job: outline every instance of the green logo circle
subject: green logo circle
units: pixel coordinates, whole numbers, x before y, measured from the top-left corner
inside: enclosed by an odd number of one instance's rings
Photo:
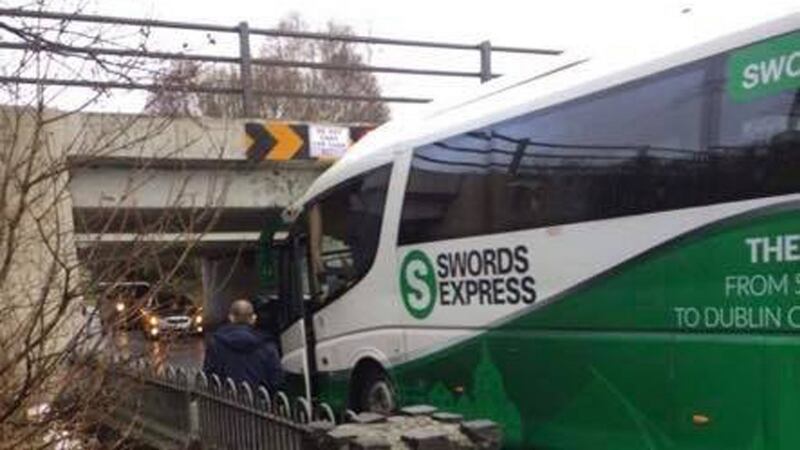
[[[437,283],[433,265],[425,253],[419,250],[413,250],[406,255],[402,263],[400,273],[400,289],[404,305],[410,314],[417,319],[424,319],[430,315],[436,303],[437,297]]]

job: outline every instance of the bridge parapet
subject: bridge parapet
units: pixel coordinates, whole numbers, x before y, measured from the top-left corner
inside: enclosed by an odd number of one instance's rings
[[[257,147],[247,132],[264,123],[238,119],[184,118],[171,119],[138,115],[86,113],[68,118],[70,125],[56,128],[54,142],[65,143],[64,151],[70,161],[70,190],[73,206],[79,214],[100,209],[110,210],[119,209],[149,211],[156,209],[238,209],[271,210],[281,210],[301,194],[315,178],[331,164],[333,160],[307,158],[278,161],[268,160],[258,161],[248,157],[247,149]],[[282,144],[274,139],[265,146]],[[251,228],[233,231],[256,231]]]
[[[198,117],[169,117],[126,114],[85,113],[76,114],[69,118],[69,125],[64,127],[62,142],[74,142],[70,150],[70,156],[100,158],[128,158],[162,160],[202,160],[283,162],[289,160],[304,162],[308,161],[328,165],[350,145],[372,129],[374,125],[364,124],[315,124],[257,119],[241,119]]]

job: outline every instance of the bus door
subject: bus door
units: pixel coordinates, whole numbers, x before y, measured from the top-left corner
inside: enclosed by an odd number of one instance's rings
[[[315,372],[314,339],[310,313],[314,310],[310,306],[311,297],[308,284],[307,241],[305,234],[291,234],[281,230],[273,235],[273,245],[276,257],[278,280],[278,292],[274,299],[277,303],[277,307],[269,308],[271,312],[277,315],[276,326],[279,335],[284,369],[287,373],[288,388],[292,393],[301,394],[310,402],[314,391],[312,384]]]

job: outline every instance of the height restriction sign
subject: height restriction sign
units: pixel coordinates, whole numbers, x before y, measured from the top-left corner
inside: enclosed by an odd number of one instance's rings
[[[309,125],[309,150],[311,158],[338,158],[344,155],[346,151],[351,144],[350,129],[347,127],[316,125]]]

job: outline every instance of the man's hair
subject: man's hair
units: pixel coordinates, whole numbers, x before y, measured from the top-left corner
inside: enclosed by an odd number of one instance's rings
[[[229,319],[232,323],[243,324],[251,324],[254,316],[254,308],[250,301],[243,299],[239,299],[232,303],[229,309]]]

